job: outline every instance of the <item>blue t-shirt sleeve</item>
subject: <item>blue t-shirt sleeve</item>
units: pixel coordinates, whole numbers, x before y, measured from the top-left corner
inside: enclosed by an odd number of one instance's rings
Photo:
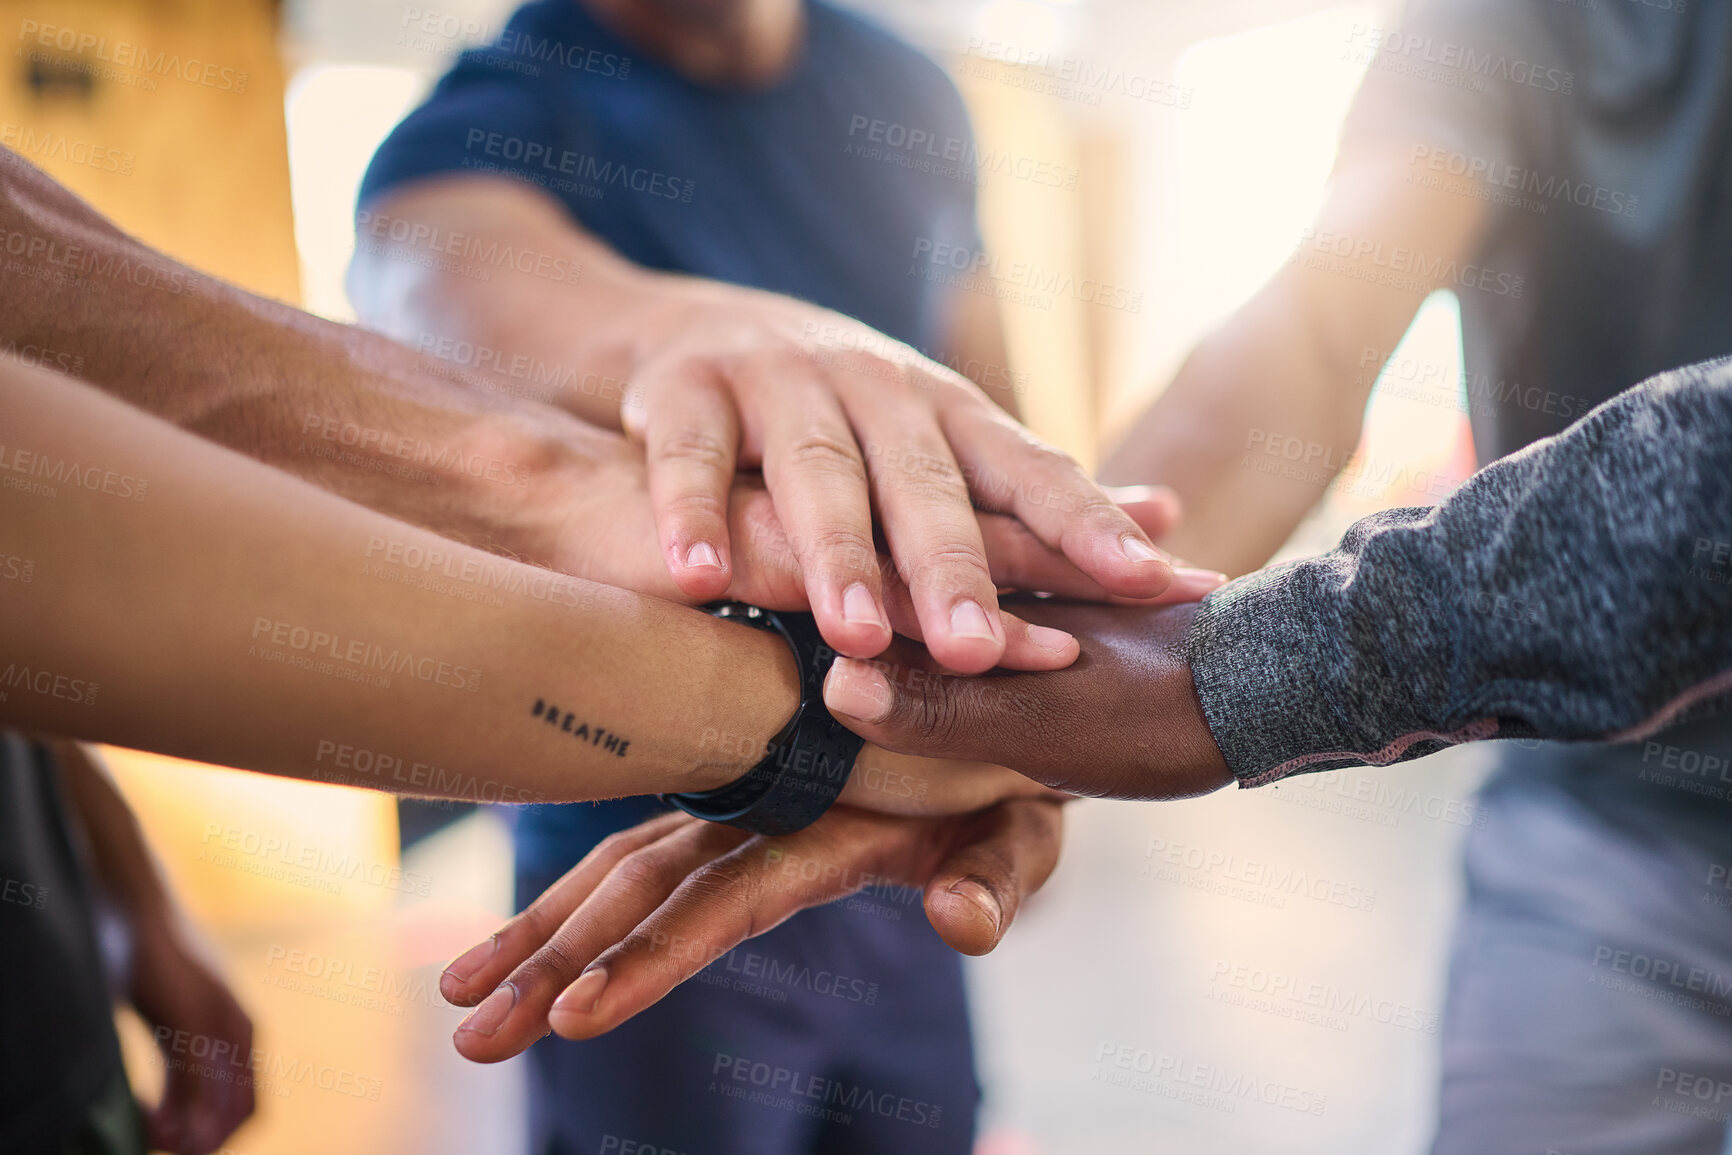
[[[936,180],[935,215],[939,238],[982,253],[985,247],[979,225],[978,208],[978,190],[992,174],[982,171],[981,161],[993,162],[996,155],[982,156],[966,104],[954,81],[941,65],[925,55],[916,53],[911,62],[911,90],[917,92],[914,109],[931,109],[946,135],[953,136],[963,143],[958,171]],[[918,118],[918,111],[910,111],[910,119]]]
[[[415,181],[438,176],[467,173],[514,178],[539,185],[545,182],[541,170],[547,157],[560,155],[564,148],[562,124],[543,94],[543,84],[531,68],[517,69],[525,61],[495,46],[466,52],[425,101],[393,130],[371,160],[357,200],[363,208],[383,193]],[[536,34],[531,7],[521,10],[501,38],[508,42]]]
[[[938,225],[942,236],[976,253],[985,252],[985,244],[980,227],[978,209],[978,189],[987,176],[980,171],[978,160],[980,154],[972,123],[961,95],[949,78],[940,71],[937,79],[945,90],[936,105],[948,108],[957,133],[966,143],[967,166],[972,172],[973,180],[960,179],[943,182],[948,187],[946,193],[940,195],[938,209]]]

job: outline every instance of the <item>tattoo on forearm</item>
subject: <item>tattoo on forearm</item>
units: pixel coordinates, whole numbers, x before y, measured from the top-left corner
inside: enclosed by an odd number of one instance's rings
[[[570,711],[562,711],[558,705],[538,697],[531,711],[532,717],[540,719],[579,740],[589,741],[592,745],[621,758],[626,757],[630,740],[599,726],[592,726],[589,722],[580,720]]]

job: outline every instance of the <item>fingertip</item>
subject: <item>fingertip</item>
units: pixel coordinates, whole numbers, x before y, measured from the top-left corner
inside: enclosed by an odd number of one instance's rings
[[[853,582],[843,591],[824,584],[808,590],[808,597],[823,639],[840,654],[855,659],[870,659],[882,653],[893,642],[894,636],[878,597],[862,582]]]
[[[453,1035],[454,1048],[462,1058],[468,1061],[481,1064],[491,1064],[501,1061],[504,1057],[491,1052],[491,1040],[466,1030],[460,1025]]]
[[[1176,491],[1164,486],[1137,486],[1133,487],[1104,487],[1108,494],[1125,514],[1152,540],[1158,540],[1173,531],[1183,519],[1183,503]]]
[[[640,442],[646,441],[648,417],[647,391],[641,383],[632,383],[627,388],[621,400],[619,416],[622,432],[630,439]]]
[[[566,1039],[585,1039],[600,1033],[599,1004],[608,986],[609,978],[607,969],[600,964],[592,964],[557,997],[548,1012],[548,1023],[555,1033]]]
[[[470,1007],[478,1000],[466,989],[465,983],[449,970],[440,975],[439,986],[440,994],[450,1005]]]
[[[1138,534],[1125,534],[1120,538],[1116,552],[1103,561],[1102,572],[1093,575],[1110,592],[1124,596],[1147,599],[1162,596],[1172,584],[1175,570],[1171,558]]]
[[[1067,668],[1076,662],[1081,652],[1080,644],[1074,636],[1065,631],[1029,623],[1006,613],[1005,621],[1009,638],[1002,664],[1005,668],[1028,672],[1048,672]]]
[[[934,637],[929,631],[927,643],[929,651],[940,666],[951,672],[962,675],[975,675],[984,673],[997,667],[1003,662],[1006,650],[1004,645],[973,639],[960,639],[953,637]]]
[[[1228,575],[1219,572],[1179,566],[1174,569],[1172,583],[1158,595],[1153,597],[1130,597],[1115,595],[1109,600],[1114,604],[1130,606],[1164,606],[1198,603],[1233,580]]]
[[[1187,567],[1175,568],[1172,583],[1164,593],[1167,598],[1176,602],[1187,602],[1200,601],[1226,584],[1230,580],[1227,574],[1221,572]]]
[[[995,601],[989,608],[973,598],[962,598],[949,607],[947,615],[934,622],[922,622],[927,648],[942,666],[959,674],[979,674],[995,668],[1004,659],[1007,643],[1005,626]]]
[[[458,1031],[466,1031],[481,1037],[492,1037],[503,1026],[519,1002],[519,993],[515,982],[508,981],[498,985],[476,1009],[459,1024]]]
[[[997,946],[1002,937],[1004,922],[1003,906],[991,889],[978,878],[959,878],[947,886],[937,883],[927,896],[928,918],[945,942],[960,953],[977,956],[989,953]]]
[[[840,655],[861,660],[869,660],[883,653],[895,638],[888,628],[880,629],[850,624],[830,614],[816,614],[818,626],[824,641]]]
[[[888,681],[882,673],[866,662],[840,656],[833,664],[825,679],[824,694],[826,706],[833,714],[868,724],[880,723],[890,716],[893,706],[893,698]]]
[[[710,534],[690,540],[677,540],[669,544],[667,552],[669,571],[676,585],[687,597],[699,600],[713,600],[725,594],[732,580],[725,535]]]

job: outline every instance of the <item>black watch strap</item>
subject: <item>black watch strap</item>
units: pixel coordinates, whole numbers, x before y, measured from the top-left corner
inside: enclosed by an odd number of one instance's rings
[[[792,648],[801,676],[801,701],[798,711],[782,732],[768,744],[767,756],[741,779],[708,792],[664,795],[664,800],[697,817],[772,836],[793,833],[813,823],[835,802],[848,780],[864,740],[833,719],[823,702],[823,682],[836,653],[825,644],[810,613],[780,613],[729,601],[704,607],[711,615],[779,634]]]

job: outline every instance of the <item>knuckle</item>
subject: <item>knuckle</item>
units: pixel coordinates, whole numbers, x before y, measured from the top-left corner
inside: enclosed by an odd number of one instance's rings
[[[960,467],[949,456],[917,451],[884,453],[875,471],[876,478],[880,485],[906,495],[933,500],[947,500],[967,503],[968,487]]]
[[[812,534],[804,544],[807,557],[802,568],[811,574],[825,580],[864,576],[877,573],[877,553],[873,541],[863,533],[845,528],[829,528]]]
[[[686,884],[692,896],[708,910],[717,910],[723,913],[722,924],[737,928],[743,940],[755,937],[778,921],[767,909],[770,897],[760,859],[747,860],[736,856],[729,856],[708,864],[693,875]]]
[[[864,481],[865,467],[859,448],[852,439],[823,431],[813,431],[800,436],[789,446],[787,455],[790,465],[803,470],[817,470]]]
[[[514,983],[522,994],[550,985],[562,985],[571,981],[580,973],[584,965],[562,940],[563,936],[555,935],[514,971],[508,980]]]
[[[940,749],[948,747],[961,730],[961,709],[954,695],[939,688],[908,696],[909,725],[917,738]]]
[[[624,858],[610,871],[609,882],[631,894],[654,893],[665,889],[665,868],[659,857],[644,851],[639,851]]]
[[[613,832],[604,838],[590,853],[591,859],[600,859],[605,858],[623,846],[628,846],[635,840],[636,834],[635,827],[625,830]]]
[[[1079,516],[1104,527],[1127,527],[1135,525],[1127,514],[1115,503],[1097,491],[1076,494],[1074,503]]]
[[[685,518],[721,518],[723,514],[723,503],[721,498],[711,490],[685,490],[665,498],[659,503],[662,513]]]
[[[493,937],[499,944],[510,944],[522,937],[532,941],[546,938],[552,934],[562,920],[560,912],[555,909],[549,894],[540,896],[519,914],[509,919]]]
[[[950,543],[937,545],[919,552],[906,562],[898,564],[898,574],[910,588],[940,591],[947,594],[974,593],[992,585],[990,570],[982,553],[971,546]]]
[[[674,431],[659,441],[655,455],[658,459],[707,468],[719,473],[732,473],[733,447],[728,441],[705,429],[688,426]]]

